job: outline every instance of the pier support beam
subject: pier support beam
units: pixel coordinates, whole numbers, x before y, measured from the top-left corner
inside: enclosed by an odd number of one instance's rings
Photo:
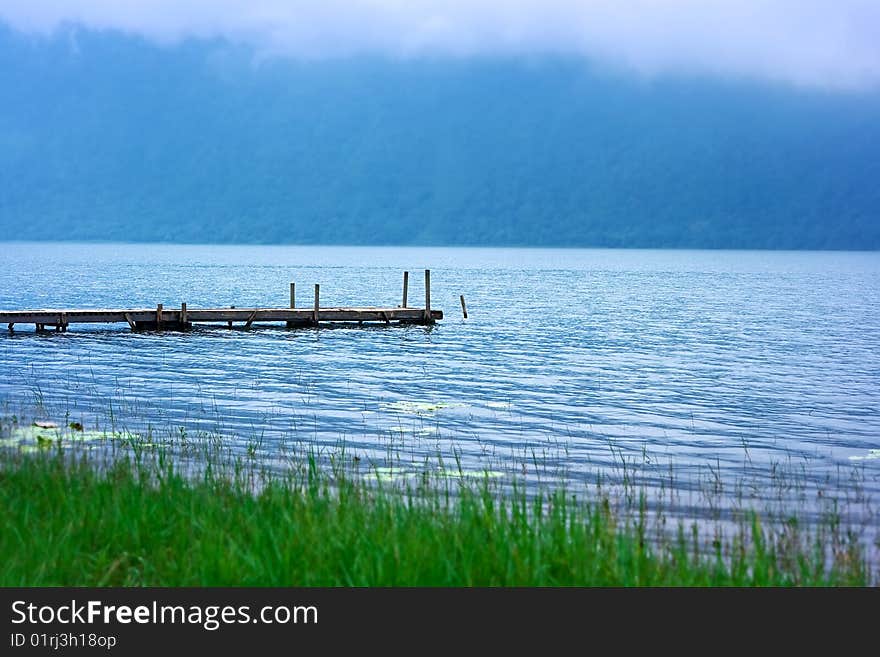
[[[403,285],[402,306],[400,307],[406,308],[408,299],[408,288],[409,272],[404,270],[403,275]]]
[[[295,309],[295,282],[290,282],[289,286],[290,288],[290,309]],[[295,322],[287,321],[285,326],[288,328],[292,328],[296,326]]]
[[[312,320],[314,326],[318,327],[319,310],[320,288],[320,284],[315,284],[314,291],[314,303],[313,316]]]
[[[425,269],[425,304],[424,323],[429,325],[434,323],[431,313],[430,277],[430,269]]]

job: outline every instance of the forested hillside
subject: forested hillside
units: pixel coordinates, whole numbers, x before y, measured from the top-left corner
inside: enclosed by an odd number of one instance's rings
[[[117,34],[69,30],[49,39],[0,30],[0,239],[63,239],[201,242],[880,249],[880,98],[877,94],[816,92],[742,82],[689,79],[641,79],[622,72],[600,71],[583,60],[552,58],[272,60],[221,42],[194,42],[162,47]]]

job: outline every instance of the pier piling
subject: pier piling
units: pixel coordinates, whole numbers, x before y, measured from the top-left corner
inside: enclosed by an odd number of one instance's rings
[[[320,284],[315,284],[314,289],[314,308],[312,321],[314,326],[318,326],[319,316],[319,308],[320,288]]]
[[[408,299],[408,288],[409,272],[404,270],[403,275],[403,283],[402,306],[400,307],[406,308]]]
[[[290,300],[290,309],[295,309],[295,282],[290,282],[289,286],[290,290],[289,294]],[[285,323],[287,328],[292,328],[296,326],[295,322],[289,321]]]
[[[432,324],[433,322],[431,311],[431,301],[430,278],[430,269],[425,269],[425,303],[424,320],[426,324]]]

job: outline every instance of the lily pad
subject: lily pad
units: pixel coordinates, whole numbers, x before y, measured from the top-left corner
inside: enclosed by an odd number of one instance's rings
[[[84,430],[69,434],[69,439],[79,442],[95,441],[99,440],[116,439],[122,438],[123,434],[116,432],[109,432],[94,430]]]
[[[393,402],[385,402],[381,404],[381,408],[386,411],[421,415],[430,414],[442,409],[463,406],[462,404],[456,404],[444,402],[436,402],[432,403],[426,402],[399,401]]]
[[[364,480],[388,483],[404,479],[410,476],[411,473],[400,468],[384,467],[378,467],[373,469],[368,473],[363,476]]]
[[[869,460],[880,459],[880,449],[871,449],[867,454],[863,455],[854,455],[849,457],[849,460],[858,461],[865,460]]]
[[[398,424],[380,426],[379,428],[383,431],[393,432],[400,435],[409,434],[416,436],[430,436],[438,433],[438,427],[418,427],[418,428],[406,426]]]
[[[448,478],[499,478],[504,476],[503,472],[488,470],[467,470],[441,469],[437,472],[442,476]]]
[[[125,438],[130,439],[128,435],[117,432],[109,432],[97,430],[71,430],[67,428],[53,427],[48,428],[32,425],[13,429],[8,437],[0,441],[0,446],[12,447],[17,446],[21,447],[30,446],[42,448],[58,444],[65,448],[72,447],[85,443],[95,442],[110,439],[120,439]]]
[[[13,444],[38,443],[54,442],[60,439],[62,435],[61,431],[55,427],[39,427],[34,425],[32,426],[16,428],[12,430],[9,439]]]

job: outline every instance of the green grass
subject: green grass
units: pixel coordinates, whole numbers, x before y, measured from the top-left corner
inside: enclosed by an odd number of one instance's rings
[[[781,526],[765,524],[757,514],[744,513],[735,529],[721,537],[697,526],[672,523],[671,531],[659,531],[667,519],[646,512],[644,497],[628,505],[598,493],[593,500],[576,499],[560,490],[532,496],[490,482],[430,482],[426,485],[384,488],[305,459],[295,475],[260,478],[245,469],[220,467],[207,456],[185,475],[179,460],[136,452],[102,461],[83,452],[51,448],[30,453],[5,448],[0,456],[0,585],[155,586],[212,585],[301,586],[474,586],[544,586],[869,585],[875,582],[861,543],[852,539],[832,520],[810,530],[793,521]]]

